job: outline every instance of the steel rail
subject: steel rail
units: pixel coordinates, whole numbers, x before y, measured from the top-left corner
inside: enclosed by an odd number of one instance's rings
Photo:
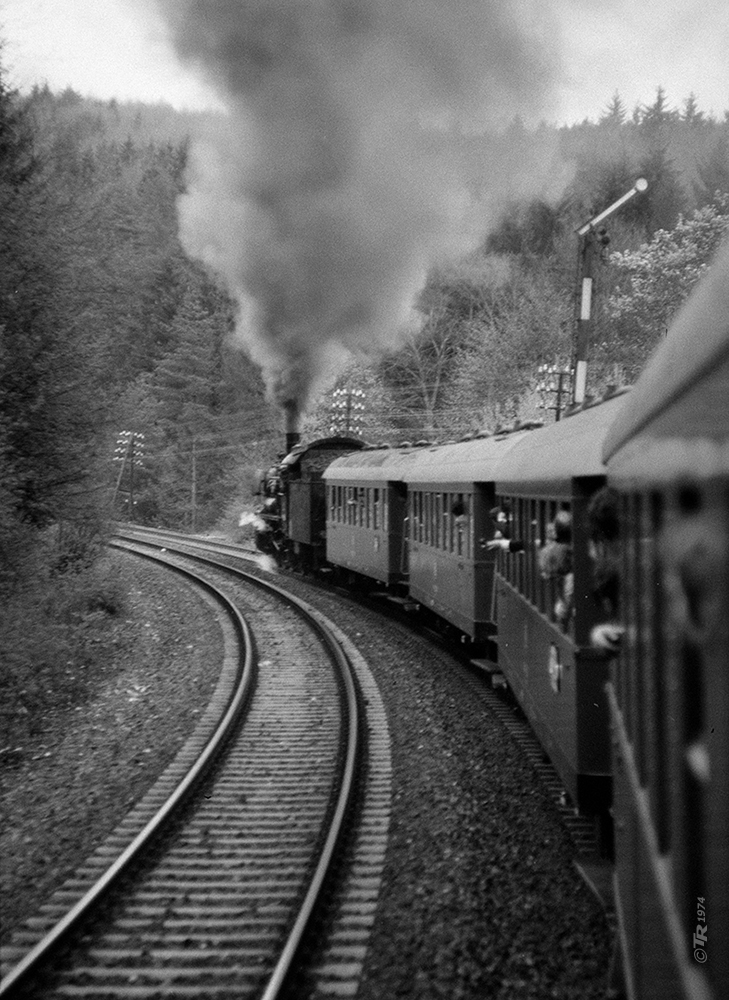
[[[264,590],[274,593],[292,607],[314,628],[337,666],[337,675],[341,682],[347,729],[347,743],[336,802],[319,859],[308,889],[275,968],[268,981],[260,1000],[276,1000],[291,970],[320,897],[339,843],[343,834],[346,817],[354,797],[358,761],[362,750],[361,725],[355,673],[348,657],[338,641],[311,606],[304,601],[272,583],[199,553],[194,554],[178,549],[169,540],[163,545],[145,540],[142,544],[174,550],[190,559],[243,578]],[[186,541],[180,537],[177,544],[184,546]]]
[[[113,887],[168,820],[189,798],[207,772],[249,699],[255,679],[254,645],[249,626],[239,611],[218,588],[196,575],[159,555],[137,552],[141,557],[165,563],[172,569],[189,578],[212,594],[221,604],[233,622],[243,645],[243,664],[239,669],[238,682],[224,714],[198,758],[170,796],[116,860],[69,911],[28,953],[8,974],[0,983],[0,997],[8,996],[30,976],[69,935],[109,890]]]
[[[362,744],[357,687],[351,662],[335,637],[304,602],[271,584],[265,585],[283,595],[308,621],[312,622],[338,667],[338,676],[341,680],[347,720],[347,744],[337,800],[323,847],[310,885],[277,964],[262,995],[262,1000],[276,1000],[291,970],[323,889],[344,830],[346,817],[354,797],[358,762]]]
[[[177,549],[174,542],[184,547],[186,540],[165,538],[164,543],[126,537],[120,531],[121,543],[111,542],[113,546],[162,563],[193,579],[227,605],[229,601],[218,588],[158,552],[143,552],[136,545],[173,552],[188,559],[239,577],[277,596],[295,610],[317,634],[335,665],[342,703],[346,744],[336,783],[336,801],[331,806],[329,819],[314,871],[275,965],[267,980],[261,1000],[276,1000],[287,982],[320,899],[345,829],[346,820],[355,795],[358,764],[363,745],[357,683],[354,669],[340,644],[314,609],[298,598],[272,583],[210,557]],[[245,635],[246,659],[237,691],[208,745],[176,790],[119,857],[75,905],[10,972],[0,985],[0,997],[6,996],[28,979],[72,932],[104,895],[109,892],[177,808],[186,802],[207,770],[248,697],[248,689],[242,678],[253,673],[252,654],[253,643],[247,623],[232,604],[239,630]]]

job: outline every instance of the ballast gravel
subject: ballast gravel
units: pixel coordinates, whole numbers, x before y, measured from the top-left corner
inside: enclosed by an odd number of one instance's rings
[[[391,732],[394,769],[392,815],[383,887],[357,1000],[392,998],[468,1000],[527,1000],[604,998],[612,939],[604,914],[573,868],[573,848],[553,803],[499,721],[488,712],[461,665],[403,627],[297,579],[278,578],[340,625],[367,658],[384,698]],[[92,701],[45,721],[45,728],[18,767],[4,775],[3,801],[4,825],[0,837],[0,915],[4,940],[115,826],[129,805],[144,793],[190,733],[215,681],[220,639],[212,612],[182,582],[134,559],[135,589],[125,621],[119,623],[114,662]]]
[[[498,720],[485,708],[464,665],[398,624],[309,587],[303,581],[286,582],[338,624],[358,646],[373,671],[385,704],[391,733],[393,762],[393,809],[381,898],[357,1000],[389,998],[472,1000],[603,999],[606,995],[612,940],[605,914],[573,866],[574,850],[553,803],[531,767]]]

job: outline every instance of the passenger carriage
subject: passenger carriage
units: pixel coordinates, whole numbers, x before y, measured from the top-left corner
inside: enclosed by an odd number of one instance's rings
[[[367,451],[337,459],[325,473],[328,492],[327,559],[332,563],[391,586],[401,584],[410,598],[478,644],[495,632],[494,581],[495,554],[486,547],[495,530],[490,513],[494,499],[494,473],[496,462],[517,443],[520,433],[453,444]]]
[[[606,818],[611,796],[608,715],[605,687],[609,674],[608,657],[590,645],[590,630],[600,619],[601,609],[593,594],[593,574],[588,550],[587,508],[591,497],[606,481],[601,451],[605,433],[624,404],[626,393],[619,393],[523,438],[499,465],[494,502],[506,514],[508,534],[523,545],[523,551],[499,553],[496,587],[498,614],[498,659],[500,668],[558,772],[573,802],[583,811]],[[560,512],[571,514],[572,550],[572,579],[544,579],[539,568],[539,550],[548,540],[549,527]],[[555,611],[569,582],[572,586],[571,608],[561,621]]]
[[[729,248],[673,325],[669,335],[637,383],[626,406],[604,443],[610,483],[620,491],[622,532],[621,617],[626,631],[609,690],[614,748],[616,836],[615,898],[627,996],[633,1000],[719,1000],[729,993],[729,601]]]
[[[477,643],[482,643],[494,634],[496,627],[494,592],[495,553],[487,548],[495,529],[491,514],[494,503],[494,478],[497,465],[527,432],[515,433],[454,444],[420,448],[404,470],[408,501],[409,560],[409,595]]]
[[[327,493],[326,554],[328,562],[389,586],[407,582],[408,560],[406,529],[406,488],[403,481],[403,467],[414,453],[404,449],[373,449],[342,457],[333,462],[324,473]]]

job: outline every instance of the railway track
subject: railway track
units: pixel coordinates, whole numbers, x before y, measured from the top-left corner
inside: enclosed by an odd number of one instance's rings
[[[202,572],[209,599],[225,609],[225,661],[216,693],[198,728],[169,769],[104,844],[3,949],[2,997],[277,997],[298,977],[307,987],[351,995],[356,988],[379,889],[389,817],[389,739],[380,698],[365,663],[344,636],[305,604],[257,581],[241,586],[241,572],[212,566],[208,559]],[[199,579],[188,559],[126,541],[117,544]],[[313,930],[322,919],[325,891],[329,935]],[[241,611],[254,622],[255,640]]]
[[[546,755],[528,721],[521,712],[515,712],[513,700],[505,700],[491,682],[487,687],[475,683],[474,691],[491,713],[496,716],[534,769],[553,802],[575,847],[576,863],[581,874],[606,907],[611,908],[609,880],[611,865],[598,859],[602,849],[599,840],[599,833],[593,820],[578,813],[573,806],[558,774]],[[254,549],[210,537],[185,535],[181,532],[134,526],[134,534],[158,539],[167,539],[171,545],[192,551],[211,551],[224,556],[261,563],[262,557],[269,566],[268,557],[263,557]],[[491,681],[494,676],[494,665],[481,660],[470,660],[477,676]],[[410,621],[409,614],[396,604],[389,608],[399,620]]]
[[[528,721],[520,711],[516,711],[513,699],[505,699],[492,678],[502,676],[494,671],[495,665],[482,660],[471,660],[470,664],[474,669],[474,691],[492,715],[497,717],[521,752],[530,763],[559,814],[560,818],[574,845],[576,866],[581,876],[606,910],[610,921],[614,919],[612,893],[612,863],[605,858],[605,845],[602,832],[594,820],[579,813],[574,807],[557,772],[544,751]],[[166,539],[174,546],[188,547],[192,551],[208,550],[239,559],[249,559],[260,564],[262,557],[253,549],[246,551],[243,546],[213,538],[189,536],[176,531],[159,531],[135,526],[134,533]],[[398,604],[390,605],[390,612],[399,619],[410,623],[412,617]],[[485,677],[490,683],[485,686],[481,682]]]

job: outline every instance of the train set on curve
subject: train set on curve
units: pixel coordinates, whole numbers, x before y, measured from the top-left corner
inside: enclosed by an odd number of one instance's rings
[[[716,1000],[729,994],[729,623],[729,250],[728,246],[687,303],[634,388],[585,405],[548,428],[522,428],[452,444],[374,449],[353,438],[329,438],[306,445],[289,440],[288,455],[266,477],[259,547],[312,569],[331,569],[407,597],[497,663],[579,810],[614,822],[614,895],[621,960],[620,993],[637,1000]]]

